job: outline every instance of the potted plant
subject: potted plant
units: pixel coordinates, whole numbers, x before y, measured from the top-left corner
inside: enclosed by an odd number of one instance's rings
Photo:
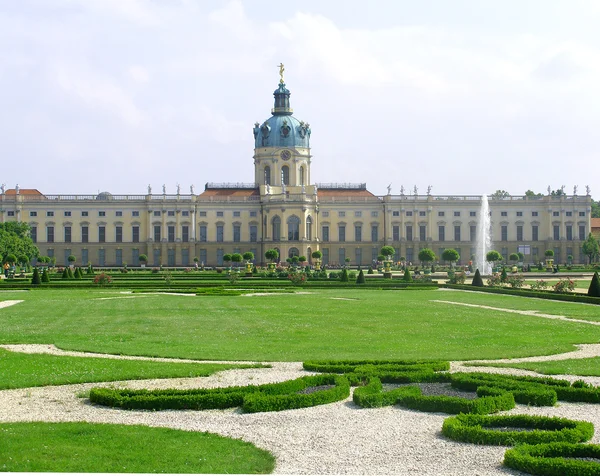
[[[223,262],[227,265],[226,266],[230,272],[231,271],[231,267],[230,264],[232,260],[232,254],[231,254],[227,253],[229,254],[224,254],[223,258]]]
[[[392,258],[395,253],[395,249],[391,246],[387,245],[381,248],[380,252],[384,257],[384,277],[391,278],[392,276],[391,270]]]
[[[494,273],[495,271],[496,273],[498,264],[503,258],[502,256],[498,251],[494,250],[490,250],[486,255],[486,261],[492,264],[493,270]]]
[[[430,270],[428,264],[432,262],[436,259],[435,253],[430,248],[424,248],[419,251],[418,258],[421,262],[424,270],[424,274],[430,274]]]
[[[252,265],[251,261],[254,259],[254,253],[250,251],[243,253],[243,259],[246,261],[245,266],[245,270],[246,276],[252,276]]]
[[[545,258],[546,266],[546,271],[553,271],[554,254],[554,250],[547,250],[546,249],[545,254],[546,260]]]
[[[73,255],[69,255],[67,259],[70,267],[72,268],[73,267],[76,260],[76,257]]]
[[[316,271],[320,270],[321,262],[323,254],[320,250],[316,250],[311,253],[311,256],[314,260],[314,265]]]
[[[138,259],[142,268],[145,268],[146,264],[148,260],[148,259],[147,255],[143,254],[139,255]]]
[[[271,261],[268,265],[268,270],[270,271],[274,271],[275,269],[275,261],[279,256],[279,252],[275,249],[270,249],[265,252],[265,257]]]

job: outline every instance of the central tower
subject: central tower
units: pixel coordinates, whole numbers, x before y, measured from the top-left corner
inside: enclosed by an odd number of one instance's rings
[[[283,65],[280,64],[280,80],[277,88],[274,92],[274,106],[271,112],[271,116],[262,123],[256,122],[253,129],[255,141],[254,155],[255,175],[255,183],[259,184],[261,195],[275,194],[284,192],[293,193],[313,193],[312,187],[308,190],[310,183],[310,140],[311,130],[309,124],[294,117],[293,110],[290,106],[290,92],[286,87],[283,77]]]

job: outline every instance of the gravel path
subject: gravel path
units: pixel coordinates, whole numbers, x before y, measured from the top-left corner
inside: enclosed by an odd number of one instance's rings
[[[82,421],[125,424],[140,424],[196,431],[205,431],[242,439],[272,452],[277,457],[276,474],[383,474],[416,475],[492,475],[523,474],[501,467],[505,447],[488,447],[453,442],[441,436],[440,431],[445,415],[424,413],[393,407],[374,409],[362,409],[355,406],[350,398],[344,401],[305,409],[245,415],[238,410],[181,411],[130,411],[93,406],[85,399],[76,397],[78,393],[103,384],[79,384],[0,391],[0,421]],[[287,380],[307,374],[300,363],[272,363],[272,368],[254,369],[237,369],[220,372],[209,377],[115,382],[104,385],[126,386],[132,388],[169,388],[212,387],[266,383]],[[591,405],[561,403],[558,407],[518,407],[510,412],[565,417],[590,421],[600,430],[600,409]],[[117,358],[123,357],[62,351],[52,346],[24,345],[20,346],[1,346],[12,351]],[[528,359],[546,360],[600,355],[600,345],[587,345],[572,353]],[[471,371],[467,363],[451,364],[454,371]],[[598,386],[600,378],[585,378]],[[510,369],[513,374],[531,374],[524,371]],[[593,442],[600,443],[600,435],[597,430]],[[503,369],[491,369],[496,373]]]

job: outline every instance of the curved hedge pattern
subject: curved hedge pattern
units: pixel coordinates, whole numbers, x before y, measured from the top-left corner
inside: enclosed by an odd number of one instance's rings
[[[169,409],[190,409],[194,410],[215,409],[222,409],[241,406],[247,412],[274,411],[318,405],[341,400],[348,397],[350,392],[350,385],[346,377],[334,375],[316,375],[278,383],[255,386],[181,390],[171,389],[153,391],[106,388],[93,388],[90,392],[90,401],[97,404],[128,409],[162,410]],[[302,394],[298,393],[310,387],[333,384],[333,388]]]
[[[577,444],[561,442],[555,443],[532,445],[521,445],[505,451],[504,465],[522,471],[535,475],[546,476],[600,476],[600,445],[590,444]],[[572,458],[593,458],[598,461],[583,461]]]
[[[594,426],[588,422],[571,420],[567,419],[525,415],[487,415],[461,414],[454,417],[449,417],[443,422],[442,432],[446,437],[458,441],[489,445],[513,445],[517,443],[537,444],[562,441],[563,442],[577,443],[589,440],[594,435]],[[506,431],[495,428],[523,428],[532,429],[532,431],[515,430]]]

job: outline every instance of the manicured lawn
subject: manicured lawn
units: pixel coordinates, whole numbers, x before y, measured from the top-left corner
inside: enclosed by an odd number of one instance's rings
[[[0,425],[0,470],[5,472],[118,473],[217,473],[252,474],[273,472],[275,458],[267,452],[248,443],[211,434],[140,426],[79,423],[6,423]]]
[[[500,311],[451,305],[431,301],[442,300],[472,303],[510,309],[525,309],[583,319],[600,320],[600,312],[597,306],[487,294],[434,290],[387,291],[351,289],[317,290],[302,295],[226,296],[121,295],[107,290],[37,290],[26,293],[2,293],[1,299],[25,299],[23,303],[0,310],[0,343],[43,343],[54,344],[64,349],[120,354],[206,359],[296,361],[312,359],[423,359],[484,359],[551,354],[573,350],[573,344],[600,342],[600,326],[511,314]]]
[[[221,370],[240,367],[235,365],[154,362],[135,360],[122,360],[98,358],[59,356],[40,354],[23,354],[0,349],[0,389],[21,388],[37,386],[70,384],[88,382],[106,382],[124,380],[207,376]]]
[[[568,375],[591,376],[600,376],[600,356],[594,358],[574,359],[554,361],[534,362],[507,364],[481,364],[481,366],[499,367],[525,369],[548,375]]]

